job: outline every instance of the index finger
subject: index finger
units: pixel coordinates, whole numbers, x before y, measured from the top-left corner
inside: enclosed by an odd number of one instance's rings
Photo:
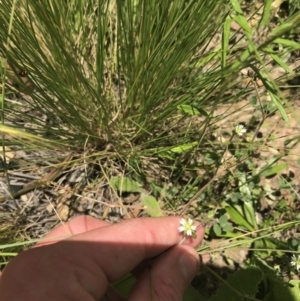
[[[74,236],[64,241],[57,243],[58,246],[60,244],[73,245],[68,242],[81,242],[76,245],[76,249],[69,253],[68,258],[76,256],[78,263],[78,256],[80,256],[80,260],[82,264],[96,263],[105,274],[109,282],[114,281],[131,271],[135,267],[145,259],[150,258],[159,254],[173,246],[178,244],[182,240],[182,236],[178,230],[180,217],[163,217],[161,218],[145,218],[129,220],[94,230]],[[202,240],[204,231],[202,227],[197,228],[197,239],[187,239],[184,243],[194,247]]]

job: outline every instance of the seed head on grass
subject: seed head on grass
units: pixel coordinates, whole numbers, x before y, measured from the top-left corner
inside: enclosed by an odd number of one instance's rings
[[[179,232],[183,232],[184,236],[188,237],[189,236],[193,236],[191,237],[196,238],[196,231],[197,227],[198,226],[194,225],[194,221],[190,218],[187,220],[183,218],[180,221],[180,227],[178,228]]]

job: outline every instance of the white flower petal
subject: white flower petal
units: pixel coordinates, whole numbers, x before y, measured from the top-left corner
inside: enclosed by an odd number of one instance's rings
[[[185,228],[186,227],[181,226],[178,228],[179,232],[184,232]]]
[[[180,220],[180,224],[184,226],[185,224],[186,226],[187,221],[183,218]]]
[[[180,232],[184,232],[182,233],[186,236],[194,236],[196,231],[197,227],[194,223],[193,219],[189,218],[186,221],[183,217],[180,221],[180,225],[178,229],[179,231]]]
[[[295,266],[297,270],[300,270],[300,255],[298,255],[298,258],[296,255],[292,255],[291,259],[292,259],[290,263],[292,265],[290,266]]]
[[[241,136],[247,132],[246,128],[242,125],[238,125],[235,127],[235,131],[237,135]]]

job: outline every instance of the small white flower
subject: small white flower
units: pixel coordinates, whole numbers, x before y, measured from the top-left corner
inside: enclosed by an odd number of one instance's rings
[[[247,132],[246,128],[241,124],[236,126],[235,127],[235,131],[237,135],[242,136]]]
[[[299,270],[300,270],[300,255],[298,255],[298,260],[297,258],[294,254],[292,257],[291,265],[294,266],[296,266],[296,269]]]
[[[196,231],[197,227],[196,224],[195,226],[193,221],[190,217],[188,220],[185,220],[183,217],[180,221],[180,227],[178,228],[179,232],[184,232],[182,233],[186,236],[192,236],[194,239],[196,236]]]

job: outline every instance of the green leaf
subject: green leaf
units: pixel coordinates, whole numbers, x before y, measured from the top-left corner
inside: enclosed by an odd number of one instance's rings
[[[283,300],[296,301],[300,300],[300,289],[299,280],[295,280],[289,281],[289,284],[285,283],[284,282],[280,280],[268,279],[269,285],[269,291],[265,298],[262,300],[267,301],[281,301]]]
[[[109,182],[112,188],[118,191],[125,192],[141,192],[141,184],[126,177],[117,176],[110,178]]]
[[[280,156],[273,156],[261,169],[259,173],[259,175],[260,175],[266,171],[264,170],[267,170],[280,159]]]
[[[148,214],[152,217],[158,217],[163,215],[159,204],[157,200],[152,196],[142,194],[141,197],[142,204],[146,207],[145,209]]]
[[[213,297],[208,300],[211,301],[221,301],[225,300],[238,301],[243,301],[248,300],[246,296],[253,298],[255,297],[258,291],[258,287],[263,278],[263,274],[261,270],[256,267],[252,266],[246,269],[241,269],[234,274],[229,276],[227,280],[222,284],[217,292]]]
[[[251,191],[247,182],[246,175],[243,173],[238,176],[239,182],[239,188],[240,192],[246,195],[251,196]]]
[[[267,278],[271,279],[272,280],[278,280],[278,278],[274,269],[263,259],[259,256],[255,255],[251,258],[251,263],[260,268]],[[263,247],[262,245],[261,247]]]
[[[238,225],[243,226],[250,231],[254,231],[254,229],[244,218],[236,209],[231,206],[226,206],[225,209],[226,211],[229,215],[232,221],[236,223]]]
[[[195,141],[187,144],[183,144],[181,145],[170,149],[171,152],[180,154],[181,153],[182,153],[192,148],[198,144],[199,143]]]
[[[222,227],[223,231],[228,232],[233,232],[234,228],[228,223]],[[226,233],[227,235],[230,233]]]
[[[251,201],[244,201],[243,203],[243,207],[246,220],[253,225],[256,230],[257,228],[255,214],[255,210],[253,206],[253,202]]]
[[[262,25],[265,26],[269,25],[270,21],[271,7],[273,0],[266,0],[264,6],[263,16],[261,22]]]
[[[274,40],[274,43],[277,43],[282,45],[283,46],[290,47],[294,49],[295,50],[296,50],[300,49],[300,44],[291,40],[284,39],[280,38],[278,38]]]
[[[285,71],[289,73],[293,73],[292,67],[291,69],[278,55],[274,54],[270,54],[270,55],[277,64],[282,67]]]
[[[214,224],[213,226],[213,230],[216,235],[219,236],[221,235],[222,231],[221,226],[220,228],[219,224]]]
[[[266,257],[266,258],[270,256],[271,252],[276,252],[277,256],[281,256],[286,255],[280,250],[282,250],[286,248],[286,246],[284,243],[277,240],[273,239],[269,237],[264,237],[266,238],[259,239],[254,241],[253,245],[254,249],[256,249],[259,251],[255,252],[261,257]],[[261,251],[258,250],[261,249]]]
[[[198,109],[189,105],[183,104],[176,107],[178,108],[178,109],[183,112],[190,115],[201,115],[201,114]]]
[[[252,32],[250,27],[245,17],[241,15],[237,16],[233,16],[233,19],[237,22],[240,27],[242,27],[246,35],[251,35],[251,31]]]
[[[279,100],[278,96],[270,91],[269,90],[269,94],[273,102],[281,114],[282,117],[288,126],[289,126],[289,119],[284,109],[280,99]]]
[[[275,27],[270,34],[271,37],[276,38],[282,36],[289,31],[299,26],[300,20],[300,14],[298,13],[293,15],[280,25]]]
[[[222,227],[223,226],[228,222],[228,218],[226,214],[222,215],[219,219],[219,223]]]
[[[179,110],[187,114],[192,115],[198,115],[209,116],[209,114],[204,110],[200,108],[197,108],[193,106],[184,104],[182,104],[177,106],[178,110]]]
[[[300,280],[291,280],[290,282],[289,280],[289,284],[292,286],[289,286],[289,290],[291,295],[293,296],[294,300],[300,300]],[[290,300],[292,300],[291,298]]]
[[[243,12],[238,1],[236,0],[231,0],[231,3],[235,11],[239,14],[243,14]]]
[[[263,171],[260,175],[264,177],[269,177],[267,176],[275,175],[287,167],[287,164],[285,163],[281,163],[283,164],[278,164],[274,166],[268,168]]]

